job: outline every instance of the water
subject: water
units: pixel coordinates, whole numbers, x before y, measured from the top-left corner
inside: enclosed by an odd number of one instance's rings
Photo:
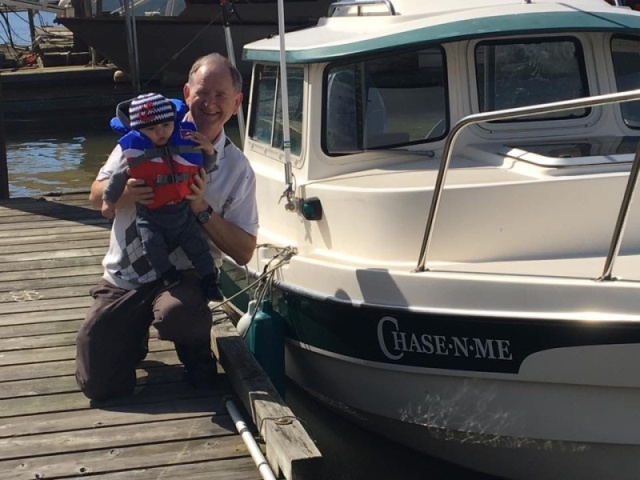
[[[105,129],[101,131],[49,133],[38,131],[7,132],[6,138],[7,148],[7,160],[9,176],[9,193],[11,198],[29,196],[35,196],[51,192],[65,192],[81,190],[88,190],[99,168],[106,160],[117,139],[116,134]]]
[[[286,397],[289,404],[318,446],[325,460],[325,480],[491,480],[486,476],[465,470],[412,451],[374,435],[352,424],[315,401],[303,391],[288,382]],[[53,191],[62,192],[88,190],[99,168],[105,161],[118,136],[106,127],[109,119],[105,119],[105,127],[61,132],[43,132],[38,129],[26,127],[17,131],[9,130],[6,135],[10,194],[12,198],[24,196],[36,196]],[[238,128],[228,128],[227,133],[238,144]]]

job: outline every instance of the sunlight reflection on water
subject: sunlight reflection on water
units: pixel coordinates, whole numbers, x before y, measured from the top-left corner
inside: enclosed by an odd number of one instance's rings
[[[92,132],[77,136],[62,133],[54,134],[48,133],[40,137],[37,132],[23,132],[19,135],[7,135],[7,159],[10,197],[36,196],[54,191],[61,192],[88,190],[98,170],[107,157],[117,138],[115,134],[107,131],[98,133]]]

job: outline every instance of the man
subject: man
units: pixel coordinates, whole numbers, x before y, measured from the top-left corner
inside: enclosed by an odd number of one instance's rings
[[[128,179],[126,191],[117,202],[109,249],[103,261],[104,276],[91,291],[94,301],[77,336],[76,379],[83,393],[92,400],[102,400],[131,393],[136,385],[135,367],[146,355],[146,342],[149,326],[154,325],[161,339],[173,341],[180,361],[184,364],[186,381],[196,386],[214,377],[216,366],[210,343],[211,315],[200,287],[200,281],[180,248],[172,253],[171,260],[181,273],[181,280],[176,286],[166,289],[143,255],[135,226],[135,203],[149,204],[153,202],[153,190],[140,179]],[[211,54],[197,60],[193,65],[183,92],[188,111],[184,119],[194,123],[197,130],[213,143],[217,156],[215,164],[206,166],[195,179],[189,199],[191,209],[212,245],[212,251],[218,263],[223,252],[242,266],[250,260],[255,249],[258,224],[254,173],[242,152],[225,137],[224,125],[242,106],[242,78],[236,68],[222,55]],[[92,183],[89,200],[95,209],[101,208],[103,191],[123,152],[118,144]]]

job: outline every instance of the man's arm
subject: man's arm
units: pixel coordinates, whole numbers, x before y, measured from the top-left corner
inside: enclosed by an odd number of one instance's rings
[[[251,259],[256,246],[257,240],[255,236],[250,234],[236,225],[224,219],[217,213],[213,212],[208,222],[203,226],[207,234],[219,249],[231,257],[234,261],[240,265],[246,265]],[[207,209],[206,202],[200,211]]]
[[[116,208],[120,208],[134,203],[149,204],[153,203],[153,193],[152,188],[145,185],[143,180],[129,178],[127,182],[126,187],[122,194],[116,203]],[[102,206],[103,193],[110,179],[104,179],[102,180],[96,180],[92,183],[89,195],[89,203],[92,208],[100,210]]]
[[[257,238],[240,227],[222,217],[216,211],[212,212],[209,221],[203,227],[208,236],[221,251],[232,258],[238,265],[246,265],[252,258],[257,242]],[[194,181],[191,187],[193,194],[186,197],[190,203],[190,207],[193,213],[197,214],[207,209],[209,205],[203,197],[207,187],[205,179],[206,175],[204,169],[201,169],[198,175],[194,175]]]

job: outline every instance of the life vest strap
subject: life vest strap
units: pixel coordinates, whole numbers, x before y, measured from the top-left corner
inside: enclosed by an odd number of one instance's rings
[[[175,154],[178,155],[188,153],[201,153],[198,149],[193,146],[187,145],[182,145],[178,146],[170,146],[149,148],[144,150],[143,153],[135,157],[131,157],[128,159],[129,165],[132,168],[148,160],[156,158],[168,158]]]
[[[181,183],[188,181],[192,174],[182,173],[177,174],[165,175],[159,175],[156,177],[155,184],[160,185],[172,184]]]

